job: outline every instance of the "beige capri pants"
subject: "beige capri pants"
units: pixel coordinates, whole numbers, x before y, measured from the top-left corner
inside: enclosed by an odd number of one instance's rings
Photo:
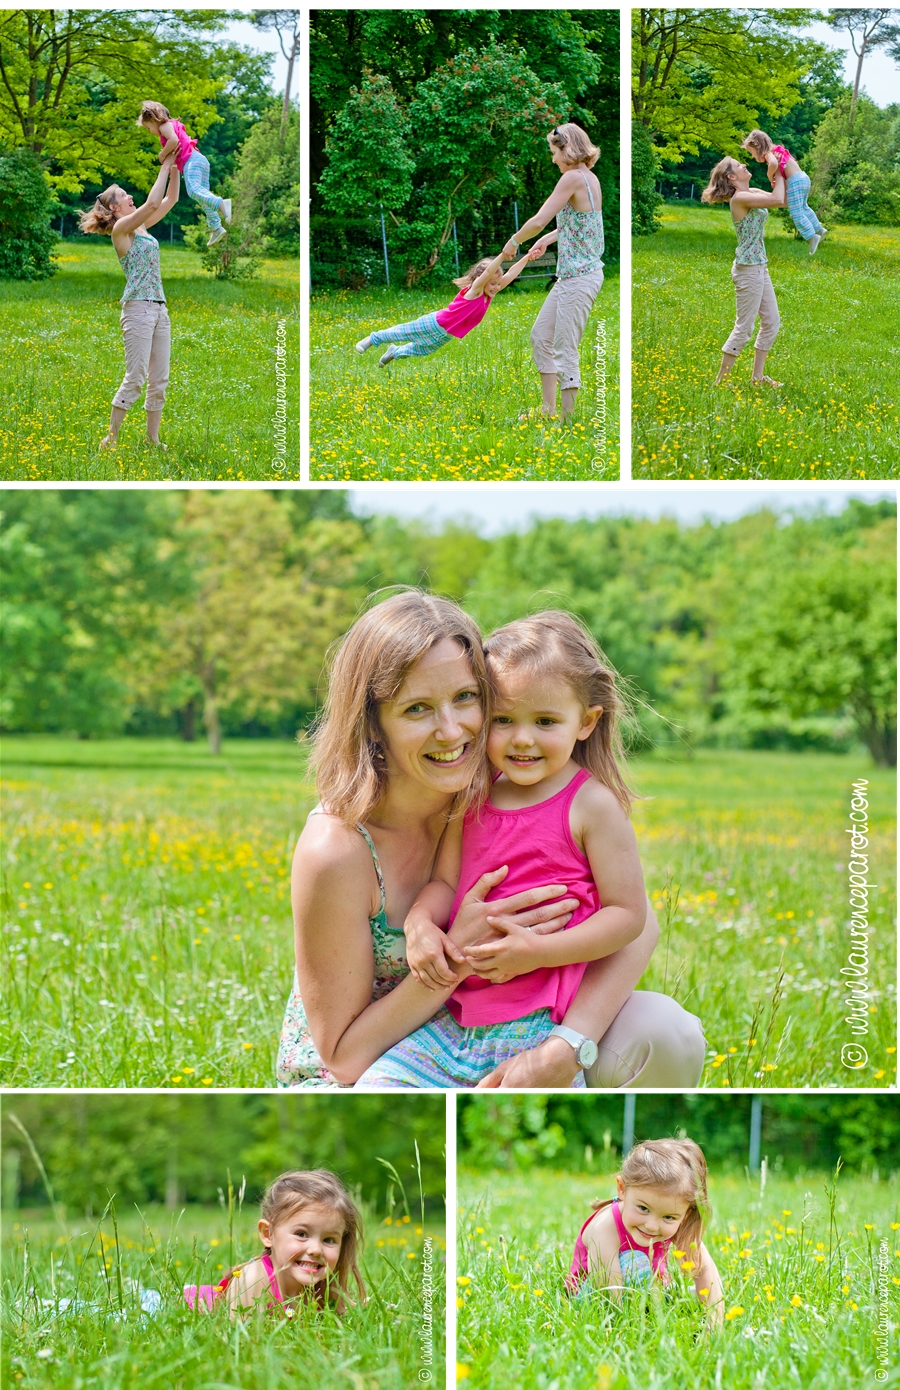
[[[780,316],[773,286],[765,264],[751,265],[734,262],[731,271],[736,295],[736,320],[730,336],[722,348],[723,354],[738,355],[751,338],[755,321],[758,315],[760,321],[760,329],[754,346],[757,351],[767,351],[772,347],[780,326]]]
[[[706,1043],[700,1020],[667,995],[646,991],[636,991],[630,996],[599,1043],[599,1055],[593,1066],[584,1072],[588,1088],[615,1089],[645,1089],[649,1088],[690,1089],[698,1086],[706,1055]]]
[[[599,270],[558,280],[548,295],[532,329],[531,338],[534,362],[539,373],[557,375],[561,389],[578,389],[581,385],[579,348],[591,309],[603,283],[603,271]]]
[[[171,326],[165,303],[151,300],[129,300],[124,304],[120,318],[125,346],[126,374],[112,402],[114,407],[127,411],[139,398],[146,381],[147,385],[145,411],[161,411],[164,405],[170,367]]]

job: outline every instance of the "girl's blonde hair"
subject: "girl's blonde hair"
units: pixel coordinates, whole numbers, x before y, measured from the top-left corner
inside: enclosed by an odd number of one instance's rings
[[[564,153],[567,162],[573,165],[584,163],[591,169],[597,161],[601,150],[592,143],[584,130],[574,123],[566,123],[555,128],[547,138],[553,146]]]
[[[633,798],[620,766],[625,760],[621,731],[623,719],[631,715],[630,705],[620,686],[616,672],[587,628],[570,613],[559,610],[547,610],[528,618],[516,620],[493,632],[484,644],[487,668],[496,694],[498,677],[505,672],[524,670],[533,675],[551,674],[566,682],[586,709],[602,705],[602,713],[589,738],[576,742],[572,755],[573,759],[613,792],[627,814]]]
[[[394,698],[410,670],[433,647],[446,638],[458,643],[467,655],[487,720],[490,692],[479,629],[474,621],[455,603],[411,587],[396,593],[366,610],[330,652],[328,690],[321,719],[313,736],[312,766],[320,799],[329,812],[351,825],[366,819],[387,790],[388,775],[378,706]],[[454,817],[485,798],[490,782],[485,754],[486,732],[483,726],[474,749],[478,770],[471,785],[454,797],[450,810]]]
[[[699,1250],[704,1228],[710,1218],[710,1207],[707,1190],[707,1166],[704,1154],[696,1143],[688,1139],[665,1139],[638,1143],[625,1158],[618,1176],[625,1188],[655,1188],[688,1203],[688,1209],[673,1238],[676,1247],[688,1251],[692,1246]],[[609,1200],[593,1202],[592,1209],[597,1211],[611,1204]]]
[[[144,101],[136,121],[137,126],[142,127],[146,125],[148,120],[157,124],[161,124],[171,119],[170,114],[166,108],[160,103],[152,101]]]
[[[317,1205],[335,1212],[343,1222],[343,1234],[335,1273],[340,1292],[347,1294],[349,1280],[352,1275],[361,1300],[366,1301],[366,1290],[356,1261],[362,1244],[362,1220],[360,1212],[339,1178],[328,1170],[306,1170],[283,1173],[269,1186],[261,1200],[260,1216],[273,1227],[289,1219],[293,1213],[302,1207]]]
[[[724,157],[711,171],[709,185],[701,192],[701,202],[708,203],[728,202],[737,190],[733,180],[733,172],[740,167],[739,162],[731,157]]]
[[[111,233],[118,219],[117,215],[110,206],[117,201],[116,195],[123,195],[125,191],[117,185],[113,185],[98,195],[92,208],[79,214],[79,225],[82,232],[86,234],[100,233],[106,235]]]
[[[773,142],[767,133],[758,129],[753,129],[742,142],[741,148],[749,150],[751,153],[760,155],[764,158],[773,148]]]
[[[471,266],[461,277],[452,280],[452,283],[461,289],[468,289],[490,265],[490,259],[483,259]]]

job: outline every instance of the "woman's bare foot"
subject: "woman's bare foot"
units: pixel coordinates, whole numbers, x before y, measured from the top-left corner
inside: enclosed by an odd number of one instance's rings
[[[103,450],[109,450],[117,447],[117,440],[113,435],[108,434],[100,441],[99,448]]]
[[[765,375],[759,378],[751,378],[751,385],[764,385],[774,389],[780,389],[783,383]]]
[[[167,451],[168,445],[158,440],[154,440],[150,436],[146,436],[144,441],[145,445],[154,447],[163,451]]]

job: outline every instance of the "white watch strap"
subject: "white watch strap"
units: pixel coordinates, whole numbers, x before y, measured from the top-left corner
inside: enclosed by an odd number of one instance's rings
[[[577,1053],[582,1043],[590,1040],[585,1036],[570,1028],[564,1025],[560,1024],[554,1026],[551,1032],[550,1036],[557,1035],[561,1037],[570,1044]]]

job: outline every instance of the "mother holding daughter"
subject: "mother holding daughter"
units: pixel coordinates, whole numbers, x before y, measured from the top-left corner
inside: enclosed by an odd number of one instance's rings
[[[313,756],[320,801],[296,845],[292,883],[297,968],[278,1053],[278,1085],[317,1088],[341,1085],[416,1087],[526,1086],[693,1087],[699,1079],[706,1047],[698,1021],[665,995],[633,992],[656,943],[658,928],[644,891],[619,758],[618,722],[621,708],[615,678],[588,634],[565,613],[545,614],[501,629],[484,648],[476,625],[456,604],[413,590],[396,594],[359,617],[337,651]]]

